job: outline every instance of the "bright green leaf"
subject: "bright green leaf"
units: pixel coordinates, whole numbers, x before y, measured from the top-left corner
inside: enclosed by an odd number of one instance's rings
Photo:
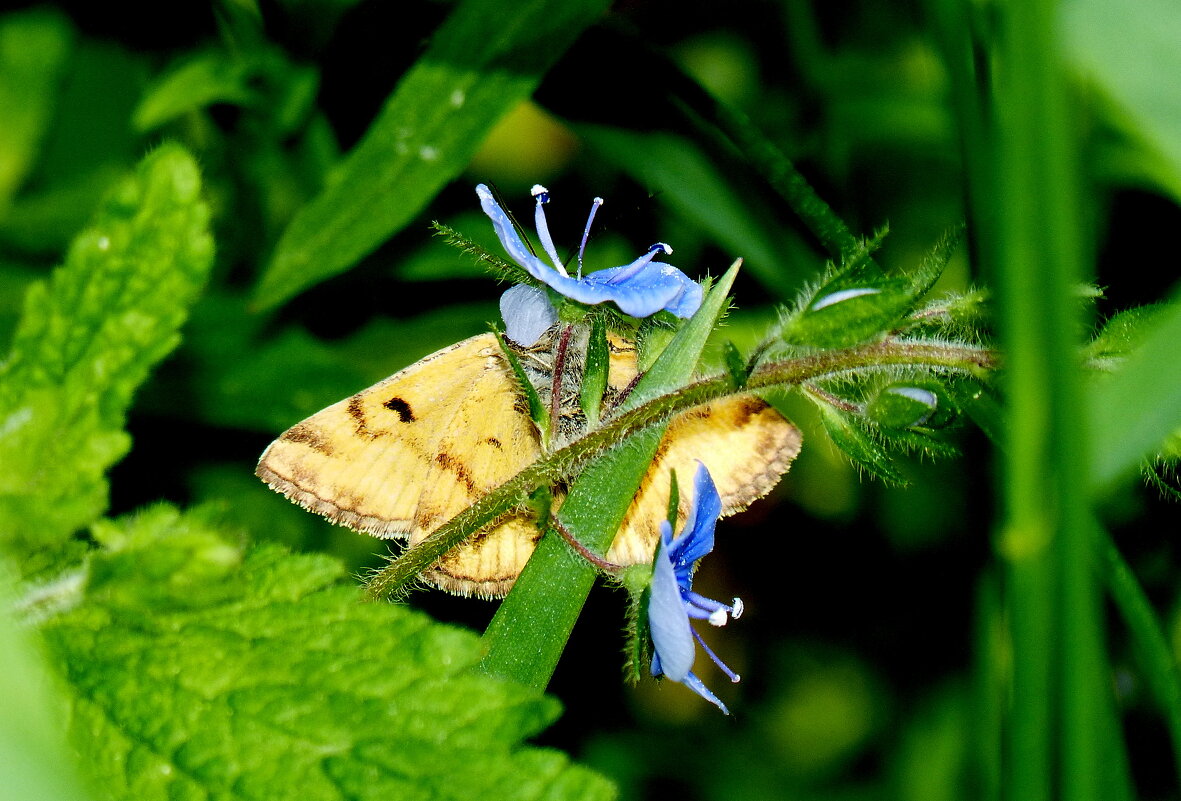
[[[4,670],[0,672],[0,801],[27,801],[31,799],[53,799],[57,801],[80,801],[86,797],[75,771],[70,765],[65,735],[64,700],[59,688],[44,680],[48,669],[27,627],[19,625],[9,614],[14,602],[8,589],[14,583],[6,564],[0,563],[0,603],[4,611],[0,616],[0,653],[4,654]]]
[[[1181,426],[1181,360],[1178,356],[1177,342],[1181,340],[1181,302],[1174,302],[1154,314],[1156,324],[1140,346],[1113,375],[1098,377],[1088,393],[1089,423],[1091,448],[1092,486],[1098,489],[1106,488],[1123,475],[1131,472]]]
[[[586,417],[588,428],[598,427],[600,416],[602,398],[607,386],[610,362],[610,352],[608,346],[606,322],[601,315],[594,315],[591,319],[591,326],[584,371],[580,393],[580,405]]]
[[[1128,136],[1132,144],[1145,151],[1145,161],[1153,166],[1152,174],[1135,176],[1149,178],[1181,200],[1181,92],[1176,81],[1169,78],[1181,73],[1181,7],[1169,0],[1145,0],[1131,4],[1100,0],[1083,0],[1063,5],[1067,49],[1070,55],[1096,89],[1110,102],[1109,116]]]
[[[262,308],[277,305],[304,288],[343,271],[409,222],[468,162],[491,127],[518,102],[530,94],[545,71],[585,27],[606,8],[606,0],[524,0],[513,5],[510,15],[498,0],[464,0],[440,28],[427,51],[401,81],[363,139],[348,156],[327,188],[295,217],[281,239],[257,289],[255,299]]]
[[[881,336],[900,320],[913,304],[913,299],[905,282],[895,279],[882,279],[865,280],[858,286],[840,287],[835,283],[823,286],[806,305],[784,325],[781,336],[787,344],[818,348],[833,348],[846,347]]]
[[[604,799],[613,795],[608,783],[558,753],[519,745],[557,717],[558,704],[520,686],[488,679],[470,671],[480,656],[478,639],[466,632],[437,624],[405,607],[361,603],[357,587],[337,583],[343,571],[338,562],[319,556],[292,556],[276,547],[260,547],[246,555],[225,540],[210,513],[157,506],[129,519],[103,524],[95,534],[107,547],[92,556],[75,606],[43,623],[41,628],[73,692],[70,739],[105,798],[132,801],[233,798],[298,798],[304,801],[415,798],[460,799]]]
[[[913,273],[892,278],[881,274],[869,259],[878,239],[865,243],[856,255],[832,273],[802,300],[800,306],[782,323],[781,338],[789,344],[817,348],[846,347],[881,336],[902,323],[904,317],[930,289],[941,274],[958,239],[958,234],[949,234],[941,239]]]
[[[213,256],[206,207],[200,195],[200,178],[194,161],[179,147],[164,146],[144,160],[137,172],[111,192],[90,228],[77,237],[64,264],[47,282],[36,284],[26,292],[23,315],[16,332],[11,353],[0,369],[0,529],[7,539],[28,544],[60,542],[103,512],[108,498],[104,472],[127,452],[130,442],[122,427],[131,396],[151,368],[178,344],[178,330],[209,271]]]
[[[1111,317],[1103,326],[1100,332],[1084,349],[1085,358],[1096,361],[1098,367],[1111,367],[1113,360],[1117,362],[1140,346],[1168,309],[1165,305],[1152,304],[1144,306],[1139,306],[1124,310]]]

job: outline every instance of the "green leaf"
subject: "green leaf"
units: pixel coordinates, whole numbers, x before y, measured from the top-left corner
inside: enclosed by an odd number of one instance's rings
[[[14,602],[8,589],[15,584],[6,563],[0,562],[0,608],[0,653],[4,654],[4,669],[0,674],[0,801],[26,801],[30,799],[54,799],[58,801],[81,801],[87,797],[71,764],[65,736],[65,701],[59,687],[45,680],[48,668],[27,627],[20,626],[9,614]]]
[[[749,368],[746,360],[732,341],[726,340],[723,345],[723,356],[724,366],[735,388],[745,388]]]
[[[854,464],[887,483],[897,486],[904,486],[909,483],[905,476],[899,472],[892,459],[883,447],[875,441],[869,432],[851,416],[825,403],[819,402],[816,405],[820,412],[820,417],[826,431],[835,444]]]
[[[858,268],[859,264],[839,270],[805,298],[799,308],[784,320],[780,336],[787,344],[815,348],[836,348],[847,347],[883,336],[899,324],[933,282],[928,270],[921,270],[911,277],[888,277],[868,274]]]
[[[1108,360],[1121,360],[1140,346],[1168,310],[1168,305],[1153,304],[1126,309],[1112,316],[1103,326],[1100,332],[1084,349],[1084,357],[1097,363],[1098,367],[1112,367]]]
[[[145,92],[132,117],[132,125],[140,132],[150,131],[181,115],[214,103],[225,103],[245,106],[259,100],[258,90],[250,85],[250,80],[255,77],[256,64],[221,50],[211,50],[186,56],[184,60],[168,69]]]
[[[539,430],[542,442],[548,442],[551,429],[551,421],[549,409],[543,402],[535,387],[525,370],[518,356],[506,340],[503,334],[497,333],[497,341],[503,355],[514,375],[520,390],[526,398],[530,417]]]
[[[1130,145],[1142,154],[1137,160],[1151,169],[1137,169],[1136,179],[1149,179],[1181,200],[1181,92],[1175,82],[1161,77],[1181,73],[1181,54],[1176,45],[1181,39],[1181,8],[1168,0],[1144,0],[1131,5],[1103,0],[1083,0],[1063,5],[1065,43],[1071,58],[1086,75],[1089,82],[1110,104],[1102,110],[1127,135]]]
[[[214,104],[226,104],[264,109],[261,117],[283,134],[289,134],[305,121],[313,105],[319,85],[318,71],[309,67],[294,65],[273,48],[261,47],[246,53],[214,49],[186,54],[154,81],[144,94],[132,115],[132,124],[139,133],[151,131],[177,118]]]
[[[547,69],[608,4],[603,0],[526,0],[514,4],[510,15],[498,0],[464,0],[437,32],[429,49],[399,83],[363,139],[347,157],[326,189],[297,215],[283,235],[254,295],[257,305],[272,308],[312,284],[343,271],[409,222],[468,162],[491,127],[517,103],[531,93]]]
[[[1111,375],[1097,378],[1087,394],[1090,443],[1091,484],[1094,489],[1103,491],[1123,476],[1131,473],[1181,426],[1181,360],[1177,353],[1177,343],[1181,338],[1181,302],[1174,301],[1153,314],[1155,321],[1150,333],[1143,335],[1143,344],[1128,356],[1123,365]]]
[[[464,631],[437,624],[405,607],[361,603],[357,587],[337,583],[343,572],[338,562],[321,556],[295,556],[269,545],[246,553],[226,541],[210,509],[183,513],[160,505],[131,518],[102,525],[95,534],[107,547],[92,555],[74,607],[43,622],[42,631],[73,693],[70,740],[105,798],[148,801],[182,798],[296,798],[312,801],[409,798],[600,799],[613,795],[609,783],[554,752],[519,745],[558,716],[558,704],[518,685],[490,680],[470,671],[480,656],[478,639]]]
[[[607,326],[603,315],[592,315],[590,321],[591,327],[580,394],[580,404],[586,418],[588,428],[598,427],[600,416],[602,398],[607,386],[610,361],[610,354],[607,339]]]
[[[573,129],[594,148],[648,186],[660,191],[659,199],[697,225],[733,255],[744,257],[744,268],[777,296],[786,298],[801,283],[806,260],[789,257],[789,245],[780,238],[767,235],[777,227],[765,219],[765,210],[752,207],[752,201],[735,190],[732,183],[698,146],[686,139],[669,134],[581,124]]]
[[[885,228],[844,256],[843,262],[802,298],[797,308],[786,317],[781,327],[781,338],[789,344],[815,348],[833,348],[846,347],[879,337],[892,330],[917,324],[921,321],[903,319],[933,286],[944,270],[962,235],[962,227],[957,227],[942,236],[911,273],[901,276],[887,276],[873,263],[871,256],[888,232]],[[944,307],[938,317],[950,317],[950,311]]]
[[[542,540],[483,636],[487,652],[481,667],[490,674],[542,689],[549,681],[597,574],[589,563],[571,557],[567,544],[559,537],[548,534]],[[594,553],[606,553],[659,445],[665,426],[659,425],[642,430],[587,464],[571,487],[558,515],[565,526]],[[698,312],[680,329],[625,402],[623,411],[683,385],[691,378],[707,339],[728,307],[728,294],[741,262],[736,262],[708,294]]]
[[[3,111],[3,123],[0,127],[0,220],[4,217],[12,196],[20,186],[37,156],[41,138],[49,126],[59,81],[72,47],[73,31],[68,21],[57,12],[38,9],[0,17],[0,107]]]
[[[788,344],[816,348],[832,349],[851,346],[884,335],[911,307],[912,299],[905,282],[897,279],[874,279],[861,282],[858,286],[841,287],[839,282],[825,284],[783,328],[781,336]]]
[[[178,330],[210,269],[213,251],[208,229],[208,210],[200,196],[200,178],[194,161],[178,146],[164,146],[145,159],[137,171],[108,195],[92,226],[77,237],[63,266],[47,281],[29,288],[11,352],[0,368],[0,526],[6,539],[31,545],[59,542],[100,515],[108,502],[104,472],[127,452],[131,441],[122,428],[132,394],[153,366],[178,344]]]

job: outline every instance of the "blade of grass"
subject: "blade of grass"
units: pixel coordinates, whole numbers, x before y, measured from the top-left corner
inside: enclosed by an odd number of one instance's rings
[[[544,73],[581,31],[604,11],[607,0],[520,0],[508,14],[499,0],[464,0],[435,35],[428,50],[400,82],[359,144],[349,153],[324,191],[296,215],[276,246],[275,252],[255,291],[254,302],[262,308],[274,307],[311,285],[343,271],[409,222],[439,191],[466,166],[492,126],[518,102],[531,93]]]
[[[1181,780],[1181,677],[1171,648],[1154,610],[1136,577],[1106,532],[1099,530],[1099,547],[1106,584],[1113,599],[1129,629],[1134,647],[1151,690],[1164,714],[1172,742],[1175,766]]]
[[[1008,606],[1013,642],[1012,712],[1008,743],[1008,790],[1011,798],[1097,801],[1105,797],[1108,733],[1114,726],[1102,632],[1102,619],[1086,480],[1086,449],[1076,342],[1081,325],[1072,288],[1083,282],[1077,163],[1056,36],[1056,4],[1051,0],[1013,0],[1000,7],[995,42],[995,182],[988,208],[979,210],[995,219],[998,323],[1007,358],[1008,427],[1004,460],[1004,522],[998,549],[1005,558],[1009,584]]]

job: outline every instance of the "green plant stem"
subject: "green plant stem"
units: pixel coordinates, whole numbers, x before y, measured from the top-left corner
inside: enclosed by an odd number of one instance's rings
[[[1101,801],[1112,797],[1112,730],[1116,728],[1110,694],[1088,485],[1086,429],[1082,412],[1078,342],[1083,327],[1074,288],[1084,281],[1078,164],[1056,37],[1057,4],[1052,0],[1012,0],[998,5],[992,55],[996,70],[991,109],[995,114],[988,195],[981,210],[982,238],[996,238],[993,267],[999,299],[998,327],[1006,356],[1007,428],[1004,458],[1004,523],[997,548],[1006,561],[1008,592],[1006,600],[1013,644],[1012,701],[1007,754],[1007,797],[1025,800]]]
[[[846,255],[857,252],[862,244],[844,222],[818,194],[785,154],[761,133],[744,113],[737,109],[717,103],[712,110],[711,121],[730,138],[736,148],[777,192],[835,259],[842,262]]]
[[[1132,571],[1107,533],[1100,531],[1099,548],[1107,588],[1131,634],[1134,648],[1141,662],[1141,667],[1151,690],[1164,714],[1172,742],[1175,767],[1181,780],[1181,677],[1174,656],[1154,610]]]
[[[591,458],[636,433],[668,420],[672,415],[707,402],[760,389],[786,387],[836,374],[870,370],[891,366],[920,366],[980,375],[997,367],[996,355],[988,349],[940,343],[903,342],[889,339],[880,342],[766,363],[751,373],[745,390],[736,390],[727,373],[719,373],[699,380],[672,393],[661,395],[608,420],[599,428],[553,452],[516,475],[436,530],[431,536],[373,574],[367,582],[367,594],[372,598],[390,597],[404,590],[419,574],[473,532],[523,503],[534,489],[567,478]]]

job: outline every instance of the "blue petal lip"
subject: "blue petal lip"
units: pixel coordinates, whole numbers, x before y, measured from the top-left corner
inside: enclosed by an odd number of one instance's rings
[[[683,589],[689,591],[691,567],[713,549],[716,523],[722,508],[720,496],[706,466],[698,460],[694,483],[695,494],[683,533],[672,545],[670,554]]]
[[[682,683],[693,690],[703,698],[718,707],[724,714],[729,715],[730,713],[728,709],[722,701],[708,689],[700,679],[694,674],[690,672],[685,678]]]
[[[740,677],[720,660],[692,627],[691,619],[708,620],[712,625],[723,626],[730,617],[739,618],[743,610],[740,599],[735,599],[730,606],[692,592],[692,574],[696,561],[713,549],[715,523],[721,511],[721,502],[715,485],[704,464],[699,461],[695,477],[695,491],[681,536],[674,541],[672,528],[668,521],[660,521],[661,535],[654,561],[652,579],[649,589],[648,618],[654,653],[650,670],[655,677],[663,676],[682,683],[727,714],[729,710],[691,670],[698,644],[713,662],[735,683]]]
[[[654,675],[664,675],[675,681],[682,682],[690,673],[695,655],[694,637],[681,593],[679,583],[668,554],[667,540],[672,538],[670,529],[668,537],[662,536],[656,555],[648,608],[649,627],[656,655],[653,662],[652,669]],[[668,521],[663,521],[662,528],[668,529]]]
[[[572,277],[566,274],[557,262],[551,267],[531,251],[485,184],[478,184],[476,190],[482,209],[490,219],[506,253],[532,276],[572,300],[590,305],[613,301],[624,314],[636,317],[646,317],[665,309],[678,317],[687,318],[696,312],[702,301],[702,288],[678,269],[666,263],[651,261],[655,251],[650,251],[630,264],[598,271],[582,277]],[[541,203],[537,207],[538,224],[548,251],[552,248],[548,241],[548,229],[542,225]],[[670,252],[666,245],[661,249]]]

